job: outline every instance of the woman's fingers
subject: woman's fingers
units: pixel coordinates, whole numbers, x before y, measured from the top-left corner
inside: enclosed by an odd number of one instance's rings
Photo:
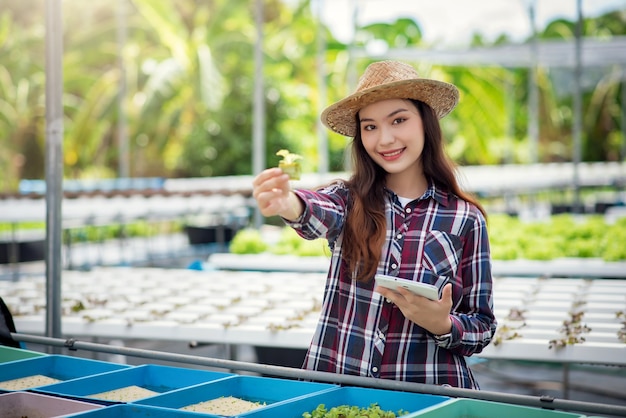
[[[256,200],[261,213],[265,216],[273,216],[286,209],[289,189],[289,180],[288,175],[284,174],[279,168],[270,168],[260,173],[253,181],[253,195]]]
[[[282,201],[286,200],[283,196],[282,191],[275,189],[271,190],[260,193],[256,196],[257,203],[259,208],[264,216],[272,216],[277,214],[284,209],[285,203]]]
[[[256,198],[256,194],[261,193],[278,188],[288,192],[289,188],[289,179],[288,175],[283,173],[281,169],[275,168],[268,169],[260,173],[253,181],[253,194]]]
[[[255,188],[259,186],[268,179],[272,177],[277,175],[280,171],[280,169],[276,168],[272,168],[261,171],[254,179],[252,184]]]

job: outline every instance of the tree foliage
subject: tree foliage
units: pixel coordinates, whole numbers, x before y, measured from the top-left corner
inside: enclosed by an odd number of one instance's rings
[[[252,137],[256,31],[253,0],[119,0],[63,0],[64,166],[66,178],[116,175],[122,157],[119,122],[126,122],[131,176],[193,177],[252,174]],[[268,166],[277,164],[276,150],[285,148],[303,155],[306,171],[318,170],[318,109],[350,93],[350,46],[338,41],[315,17],[309,0],[293,1],[265,0],[263,22],[266,160]],[[11,0],[0,11],[0,167],[5,175],[0,178],[0,190],[13,191],[22,178],[43,178],[45,141],[45,50],[44,3],[37,0]],[[528,144],[526,136],[528,71],[489,67],[451,67],[414,63],[422,74],[455,83],[461,91],[462,103],[443,123],[449,153],[462,164],[495,164],[505,162],[526,162]],[[615,160],[621,157],[621,68],[585,73],[583,140],[585,160]],[[540,160],[569,159],[571,154],[572,94],[563,84],[572,75],[567,70],[549,68],[540,72]],[[381,48],[424,48],[420,25],[411,19],[401,18],[393,22],[374,23],[357,29],[354,46]],[[585,21],[584,35],[609,38],[626,32],[626,13],[618,11]],[[329,134],[330,170],[344,170],[346,138]],[[575,23],[558,19],[542,30],[541,39],[573,39]],[[325,73],[328,97],[320,97],[318,71]],[[319,69],[320,35],[324,36],[323,68]],[[128,32],[123,46],[117,39],[122,23]],[[360,74],[370,60],[360,58],[354,68]],[[474,45],[487,45],[477,34],[472,41]],[[508,42],[502,36],[495,43]]]

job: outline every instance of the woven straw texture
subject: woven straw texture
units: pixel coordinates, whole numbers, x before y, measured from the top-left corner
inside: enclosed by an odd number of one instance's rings
[[[426,103],[435,110],[439,119],[451,112],[458,102],[459,96],[458,90],[454,85],[436,80],[421,78],[412,66],[398,61],[380,61],[369,65],[360,79],[354,93],[330,106],[322,112],[321,119],[324,125],[337,133],[353,138],[356,134],[355,114],[362,108],[378,101],[389,99],[415,99]]]

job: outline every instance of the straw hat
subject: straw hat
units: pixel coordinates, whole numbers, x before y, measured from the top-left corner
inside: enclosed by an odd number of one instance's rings
[[[434,109],[438,117],[441,118],[448,114],[458,103],[459,94],[458,90],[454,85],[436,80],[421,78],[412,66],[398,61],[382,61],[370,64],[361,77],[354,93],[330,106],[322,112],[321,117],[323,124],[333,131],[346,136],[352,137],[356,136],[355,116],[358,111],[364,107],[381,100],[398,98],[403,99],[414,99],[424,102]]]

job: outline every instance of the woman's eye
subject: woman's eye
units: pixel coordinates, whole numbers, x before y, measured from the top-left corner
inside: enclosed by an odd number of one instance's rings
[[[394,125],[402,123],[407,120],[405,119],[407,118],[396,118],[393,122]]]
[[[365,125],[364,127],[363,125],[363,130],[366,131],[371,131],[375,129],[375,126],[373,125]]]

